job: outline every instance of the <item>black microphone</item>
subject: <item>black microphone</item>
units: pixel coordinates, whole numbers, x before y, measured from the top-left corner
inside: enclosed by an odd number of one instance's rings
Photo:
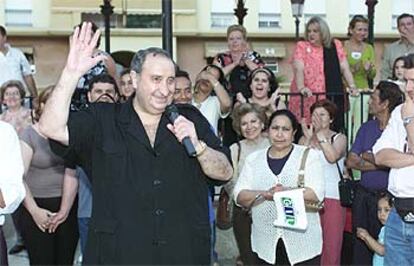
[[[165,111],[167,117],[172,124],[174,124],[174,121],[178,118],[179,114],[178,109],[174,104],[171,104],[167,106]],[[189,137],[187,136],[182,139],[182,146],[183,144],[187,153],[190,157],[196,157],[196,153],[197,155],[195,148],[192,143]]]

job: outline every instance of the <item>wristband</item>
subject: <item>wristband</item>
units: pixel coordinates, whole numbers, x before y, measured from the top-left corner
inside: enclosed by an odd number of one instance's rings
[[[200,156],[204,153],[207,148],[207,144],[203,141],[199,140],[199,144],[200,145],[196,146],[201,148],[196,148],[196,155],[194,156],[198,157]]]

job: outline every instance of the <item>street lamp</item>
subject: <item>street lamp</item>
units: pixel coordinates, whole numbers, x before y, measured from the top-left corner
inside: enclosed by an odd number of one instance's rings
[[[296,34],[296,41],[300,40],[299,39],[299,26],[300,22],[299,17],[301,17],[303,14],[304,0],[291,0],[292,14],[294,18],[295,16]]]
[[[104,0],[103,3],[104,4],[100,6],[101,8],[101,12],[104,17],[105,35],[105,51],[108,53],[110,53],[110,18],[113,13],[113,11],[114,7],[111,4],[111,0]]]
[[[239,25],[243,25],[243,22],[244,18],[247,14],[247,8],[245,8],[245,0],[237,0],[237,5],[235,9],[234,8],[234,13],[235,15],[238,19],[238,23]]]
[[[379,2],[376,0],[366,0],[365,4],[367,5],[368,9],[369,30],[368,38],[368,42],[371,44],[373,44],[374,40],[374,21],[375,5]]]

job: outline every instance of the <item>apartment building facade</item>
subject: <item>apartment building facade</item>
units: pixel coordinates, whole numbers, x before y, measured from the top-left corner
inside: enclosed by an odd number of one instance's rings
[[[103,27],[103,18],[99,11],[103,0],[0,0],[0,24],[6,26],[11,44],[24,50],[34,66],[35,78],[40,88],[55,83],[64,64],[68,50],[68,38],[74,26],[85,20],[92,20]],[[173,55],[180,67],[190,72],[192,78],[218,52],[226,50],[226,29],[228,25],[236,24],[237,20],[233,13],[237,0],[172,0],[173,10]],[[260,53],[265,60],[281,79],[285,88],[290,83],[292,75],[289,61],[295,44],[295,25],[289,0],[245,0],[245,5],[248,10],[243,24],[248,29],[248,40],[252,48]],[[115,60],[121,64],[127,64],[129,56],[139,49],[151,46],[162,46],[161,11],[161,0],[112,0],[111,3],[114,7],[114,13],[111,18],[111,52]],[[309,18],[315,15],[323,17],[327,21],[334,36],[341,39],[346,39],[347,28],[350,17],[356,14],[367,14],[366,0],[305,0],[304,15],[301,19],[300,32],[303,37],[304,24]],[[414,13],[414,0],[379,0],[376,6],[375,21],[375,45],[378,66],[385,45],[398,38],[395,21],[397,16],[403,12]],[[100,47],[104,49],[103,39]]]

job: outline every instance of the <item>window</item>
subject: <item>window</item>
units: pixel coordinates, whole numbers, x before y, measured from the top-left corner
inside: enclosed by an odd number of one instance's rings
[[[5,22],[6,26],[23,27],[31,27],[32,25],[32,0],[6,0],[5,5]]]
[[[259,19],[258,24],[259,28],[276,28],[280,27],[281,16],[280,7],[280,0],[260,0],[259,11]]]
[[[357,0],[349,0],[348,5],[349,17],[351,20],[353,16],[356,15],[363,15],[367,17],[367,6],[365,3],[365,1]]]
[[[129,28],[161,28],[162,26],[162,19],[160,14],[151,15],[145,14],[141,14],[139,15],[137,14],[129,15],[127,15],[126,23],[126,27]]]
[[[305,1],[304,7],[304,11],[305,23],[312,17],[316,16],[326,19],[326,4],[325,0],[314,0],[310,1]]]
[[[413,1],[405,0],[395,0],[393,1],[392,2],[392,29],[397,29],[397,20],[398,16],[404,13],[412,14],[413,12]]]
[[[112,14],[110,18],[110,27],[113,28],[161,28],[162,23],[160,14],[130,14],[126,15],[126,19],[124,24],[123,14]],[[104,28],[104,16],[99,13],[82,13],[82,21],[93,21],[99,28]]]
[[[214,28],[226,28],[231,25],[236,23],[233,9],[235,8],[234,1],[228,0],[212,0],[211,13],[211,27]]]
[[[279,65],[277,59],[273,58],[263,58],[263,59],[265,63],[267,68],[269,68],[276,76],[279,72]]]

